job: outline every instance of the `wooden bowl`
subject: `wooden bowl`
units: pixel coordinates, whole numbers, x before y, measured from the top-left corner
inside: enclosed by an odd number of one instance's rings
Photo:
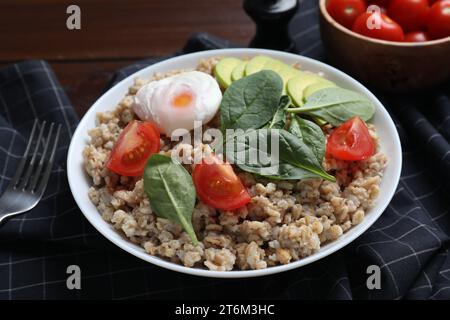
[[[328,13],[326,9],[327,0],[319,0],[321,35],[326,52],[331,63],[373,88],[389,92],[415,92],[430,89],[450,80],[450,37],[421,43],[407,43],[387,41],[370,38],[356,33],[344,27],[335,21]]]

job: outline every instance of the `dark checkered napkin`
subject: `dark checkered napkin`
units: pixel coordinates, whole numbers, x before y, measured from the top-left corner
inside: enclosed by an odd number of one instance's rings
[[[0,190],[4,190],[14,172],[17,161],[21,155],[34,118],[62,123],[64,130],[50,182],[44,198],[35,209],[10,221],[0,229],[0,299],[79,299],[98,298],[102,299],[221,298],[266,298],[397,299],[450,299],[450,259],[448,254],[450,229],[450,199],[448,192],[450,173],[449,163],[450,155],[450,104],[448,96],[439,92],[410,100],[396,97],[382,96],[385,105],[394,119],[401,137],[403,148],[403,171],[398,189],[391,203],[378,221],[366,232],[350,245],[323,260],[293,271],[257,279],[223,280],[192,277],[161,269],[135,258],[114,246],[95,231],[85,219],[74,203],[67,184],[65,159],[71,135],[78,121],[72,106],[48,64],[41,61],[30,61],[12,65],[0,71]],[[317,9],[314,1],[304,1],[290,28],[300,53],[317,59],[324,59],[317,21]],[[180,53],[232,46],[227,41],[202,33],[192,37]],[[69,265],[79,265],[82,272],[82,290],[69,290],[66,285],[66,270]],[[366,269],[370,264],[381,267],[382,278],[380,290],[368,290]],[[159,60],[145,60],[117,72],[111,84],[144,67]]]

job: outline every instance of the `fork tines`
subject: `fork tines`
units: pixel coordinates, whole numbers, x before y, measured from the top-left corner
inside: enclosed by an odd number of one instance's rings
[[[25,151],[20,161],[16,172],[9,185],[9,188],[21,190],[39,194],[44,190],[48,181],[51,172],[61,129],[61,124],[57,125],[56,133],[54,133],[56,124],[52,122],[49,126],[46,121],[39,123],[38,120],[35,120]]]

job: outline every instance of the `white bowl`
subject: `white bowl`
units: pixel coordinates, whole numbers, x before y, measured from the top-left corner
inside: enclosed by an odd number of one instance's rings
[[[156,265],[178,272],[199,276],[226,278],[238,278],[262,276],[282,272],[303,266],[323,258],[340,249],[354,240],[371,226],[380,216],[388,205],[394,194],[399,181],[402,161],[401,145],[395,125],[385,108],[373,94],[360,83],[342,72],[330,66],[315,60],[294,54],[276,51],[259,49],[223,49],[193,53],[169,59],[155,64],[141,70],[123,80],[105,93],[97,100],[85,115],[79,124],[73,136],[68,153],[67,166],[69,184],[74,198],[84,215],[97,230],[112,242],[130,254]],[[319,251],[310,256],[291,263],[259,270],[237,271],[212,271],[185,267],[148,254],[140,247],[125,239],[114,229],[112,225],[103,220],[100,214],[88,197],[88,190],[91,185],[91,180],[84,171],[82,152],[88,140],[88,130],[95,127],[96,113],[113,109],[124,96],[136,77],[150,77],[156,72],[165,72],[176,69],[195,68],[201,59],[219,56],[251,57],[257,55],[266,55],[283,61],[289,64],[300,63],[302,69],[314,72],[323,72],[326,77],[341,86],[358,92],[366,96],[376,106],[376,112],[372,122],[376,125],[381,143],[381,150],[387,155],[388,163],[380,187],[380,193],[375,205],[367,214],[362,223],[352,228],[337,240],[321,247]]]

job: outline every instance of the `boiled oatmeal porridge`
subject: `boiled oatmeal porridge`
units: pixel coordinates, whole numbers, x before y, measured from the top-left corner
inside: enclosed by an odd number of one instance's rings
[[[142,247],[147,253],[184,266],[219,271],[260,269],[296,261],[313,254],[325,244],[337,239],[354,226],[362,222],[376,200],[387,159],[380,151],[376,128],[370,121],[375,111],[373,105],[359,93],[343,88],[319,75],[265,56],[257,56],[245,60],[232,57],[220,57],[199,61],[196,70],[176,70],[163,74],[157,73],[150,79],[137,78],[122,101],[110,111],[97,114],[97,126],[89,131],[90,139],[83,152],[85,170],[92,179],[89,197],[105,221],[111,224],[128,240]],[[207,139],[172,139],[173,133],[180,128],[189,133],[193,132],[195,120],[204,132],[211,128],[220,131],[244,129],[266,139],[276,133],[279,138],[279,165],[276,172],[268,170],[264,163],[238,163],[238,151],[225,151],[223,162],[218,148]],[[229,138],[245,153],[252,149],[246,140],[239,140],[236,135]],[[193,161],[200,152],[209,160]],[[175,153],[188,161],[178,162],[174,160]]]

